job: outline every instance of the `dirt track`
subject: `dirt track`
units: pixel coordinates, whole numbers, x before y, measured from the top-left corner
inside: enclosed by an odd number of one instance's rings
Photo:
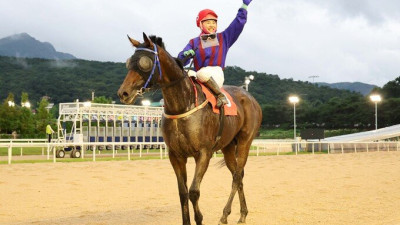
[[[0,165],[0,224],[140,224],[181,224],[181,219],[178,193],[175,176],[168,160],[137,161],[21,164]],[[262,225],[267,224],[371,224],[400,225],[400,152],[347,153],[344,154],[250,157],[247,164],[244,185],[249,211],[246,224]],[[200,204],[204,217],[203,224],[217,224],[230,191],[231,175],[225,167],[220,169],[215,165],[219,159],[213,159],[202,183]],[[232,213],[228,219],[229,224],[235,224],[240,215],[237,195],[233,205]],[[188,168],[190,182],[194,171],[194,161],[189,159]]]

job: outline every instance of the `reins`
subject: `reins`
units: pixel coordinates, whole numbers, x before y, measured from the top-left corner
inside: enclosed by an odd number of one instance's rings
[[[154,48],[154,50],[153,50],[146,48],[137,48],[136,51],[146,51],[154,54],[155,56],[153,67],[151,71],[150,75],[145,84],[138,92],[137,94],[142,96],[144,92],[153,77],[155,70],[156,66],[158,66],[160,81],[162,76],[161,65],[158,54],[157,44],[153,44]],[[206,105],[207,105],[208,101],[207,99],[200,105],[198,105],[197,100],[197,91],[193,81],[190,82],[192,82],[195,93],[195,101],[196,107],[187,112],[180,114],[175,115],[171,115],[167,114],[164,111],[164,116],[167,118],[173,119],[177,119],[181,118],[186,117],[201,109]],[[162,88],[172,86],[178,83],[187,77],[188,77],[187,72],[186,73],[186,77],[184,74],[178,79],[174,81],[164,85],[157,84]],[[193,64],[193,60],[192,62],[191,66]]]
[[[153,53],[155,56],[153,67],[149,77],[146,82],[144,86],[138,91],[138,94],[142,94],[145,92],[141,90],[145,90],[149,83],[153,77],[155,70],[156,66],[158,67],[160,79],[161,81],[162,73],[161,68],[161,64],[159,59],[157,45],[153,43],[154,49],[155,50],[153,50],[146,48],[137,48],[136,51],[145,51]],[[171,115],[167,114],[164,111],[164,117],[170,119],[178,119],[186,117],[194,113],[203,108],[207,105],[208,101],[207,98],[202,104],[198,105],[197,104],[197,91],[196,87],[191,79],[189,78],[192,82],[195,93],[195,101],[196,107],[184,113],[175,115]],[[224,108],[223,104],[220,108],[220,123],[218,131],[216,138],[216,140],[212,148],[214,151],[221,137],[224,125]],[[184,74],[178,79],[174,81],[163,86],[159,85],[162,88],[168,87],[176,84],[181,81],[185,78],[188,77],[187,72],[186,70],[186,77]],[[188,56],[184,58],[184,62],[193,56],[189,55]],[[189,67],[190,68],[193,64],[193,59]]]

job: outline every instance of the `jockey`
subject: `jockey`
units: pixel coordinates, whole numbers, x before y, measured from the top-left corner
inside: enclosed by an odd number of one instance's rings
[[[235,42],[241,33],[247,20],[247,7],[252,0],[243,0],[243,5],[239,10],[236,17],[228,27],[223,32],[217,33],[217,23],[218,17],[216,13],[209,9],[205,9],[199,12],[196,21],[197,26],[200,28],[201,32],[199,36],[191,39],[184,49],[179,53],[178,58],[183,59],[189,55],[193,56],[194,70],[196,71],[189,71],[189,76],[196,76],[198,80],[209,88],[217,98],[217,106],[219,107],[228,103],[228,102],[225,96],[220,90],[224,81],[224,76],[223,69],[225,66],[225,61],[228,50]],[[187,65],[190,60],[188,60],[183,64]]]

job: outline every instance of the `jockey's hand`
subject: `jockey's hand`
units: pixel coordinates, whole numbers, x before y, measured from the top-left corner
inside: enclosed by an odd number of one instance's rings
[[[192,49],[186,51],[182,54],[185,56],[189,56],[188,55],[194,56],[195,55],[195,51]]]
[[[248,6],[251,2],[253,0],[243,0],[243,4],[247,5]]]

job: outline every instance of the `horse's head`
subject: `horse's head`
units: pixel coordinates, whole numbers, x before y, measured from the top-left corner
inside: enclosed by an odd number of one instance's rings
[[[154,43],[144,32],[143,35],[144,43],[140,43],[139,41],[133,39],[127,36],[131,43],[136,49],[135,53],[127,60],[126,64],[128,72],[124,81],[118,90],[118,94],[122,103],[127,104],[131,104],[135,101],[137,96],[142,95],[145,89],[154,86],[157,81],[161,79],[161,68],[160,64],[159,53],[160,47],[164,48],[161,39],[154,38]]]

